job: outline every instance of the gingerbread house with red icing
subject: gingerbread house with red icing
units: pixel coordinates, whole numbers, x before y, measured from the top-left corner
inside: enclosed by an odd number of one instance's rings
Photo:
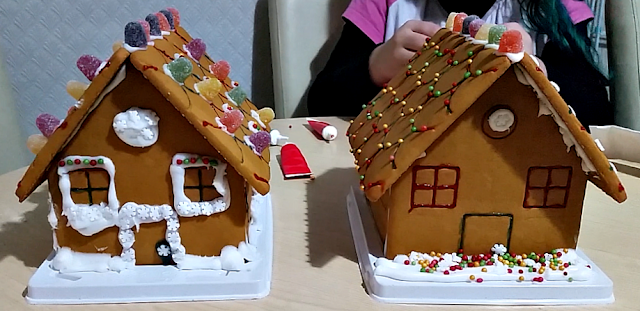
[[[48,218],[53,230],[55,252],[52,268],[61,272],[91,272],[119,271],[138,265],[176,265],[181,269],[207,269],[242,270],[261,255],[255,249],[256,234],[260,231],[255,201],[269,192],[269,127],[238,85],[227,77],[230,67],[223,61],[215,62],[206,54],[203,40],[192,38],[180,25],[179,13],[174,9],[167,9],[126,25],[124,44],[105,62],[90,56],[82,56],[77,65],[91,82],[75,106],[48,139],[18,185],[16,194],[22,202],[46,179],[50,196],[50,213]]]
[[[553,83],[549,81],[534,58],[523,52],[517,34],[492,29],[488,39],[482,40],[461,32],[462,18],[457,29],[442,29],[425,43],[423,48],[408,63],[375,97],[352,122],[347,132],[362,190],[369,202],[388,259],[406,258],[406,264],[423,255],[406,257],[413,252],[423,252],[428,260],[420,271],[434,269],[428,262],[442,260],[436,253],[478,254],[505,253],[518,254],[534,252],[534,260],[544,260],[543,253],[560,248],[575,249],[578,237],[586,185],[589,180],[619,203],[627,198],[613,166],[576,117],[576,112],[564,102]],[[460,259],[451,265],[460,266]]]

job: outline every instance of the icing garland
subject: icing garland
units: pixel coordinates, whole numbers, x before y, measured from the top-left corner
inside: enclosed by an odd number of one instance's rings
[[[460,253],[448,253],[442,254],[433,252],[427,253],[412,252],[408,255],[397,255],[393,261],[383,258],[379,258],[374,262],[375,269],[373,274],[403,281],[416,282],[439,282],[443,283],[462,282],[470,282],[481,283],[485,281],[529,281],[533,282],[554,281],[564,281],[568,282],[589,280],[592,274],[592,270],[588,262],[577,255],[574,249],[557,249],[545,254],[525,254],[519,255],[506,253],[506,248],[493,246],[494,254],[464,255]]]

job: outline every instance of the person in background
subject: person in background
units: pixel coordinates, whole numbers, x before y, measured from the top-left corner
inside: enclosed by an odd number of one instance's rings
[[[587,33],[587,24],[595,17],[586,3],[579,0],[486,0],[464,1],[436,0],[353,0],[343,15],[345,23],[342,33],[325,67],[312,83],[308,96],[308,110],[311,116],[356,116],[361,110],[361,106],[373,98],[384,84],[399,72],[409,58],[421,48],[427,37],[431,37],[443,26],[450,12],[461,12],[479,16],[488,23],[501,24],[522,32],[526,51],[533,56],[537,56],[549,79],[559,84],[561,97],[576,111],[576,115],[584,125],[600,125],[613,124],[613,107],[609,101],[606,88],[608,81],[598,68]]]

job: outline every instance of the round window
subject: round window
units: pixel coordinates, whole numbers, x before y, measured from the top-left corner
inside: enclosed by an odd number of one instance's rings
[[[499,138],[503,138],[509,136],[513,131],[515,127],[517,122],[516,117],[512,110],[506,106],[496,106],[491,109],[485,116],[483,122],[483,129],[484,133],[490,137],[498,139]]]

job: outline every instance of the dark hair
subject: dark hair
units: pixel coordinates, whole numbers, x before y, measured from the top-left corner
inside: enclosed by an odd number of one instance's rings
[[[535,32],[547,35],[550,41],[554,43],[564,52],[584,59],[595,68],[598,68],[595,57],[595,51],[591,45],[589,39],[585,36],[579,34],[570,17],[565,7],[560,0],[519,0],[521,7],[521,13],[524,18],[525,25]]]

